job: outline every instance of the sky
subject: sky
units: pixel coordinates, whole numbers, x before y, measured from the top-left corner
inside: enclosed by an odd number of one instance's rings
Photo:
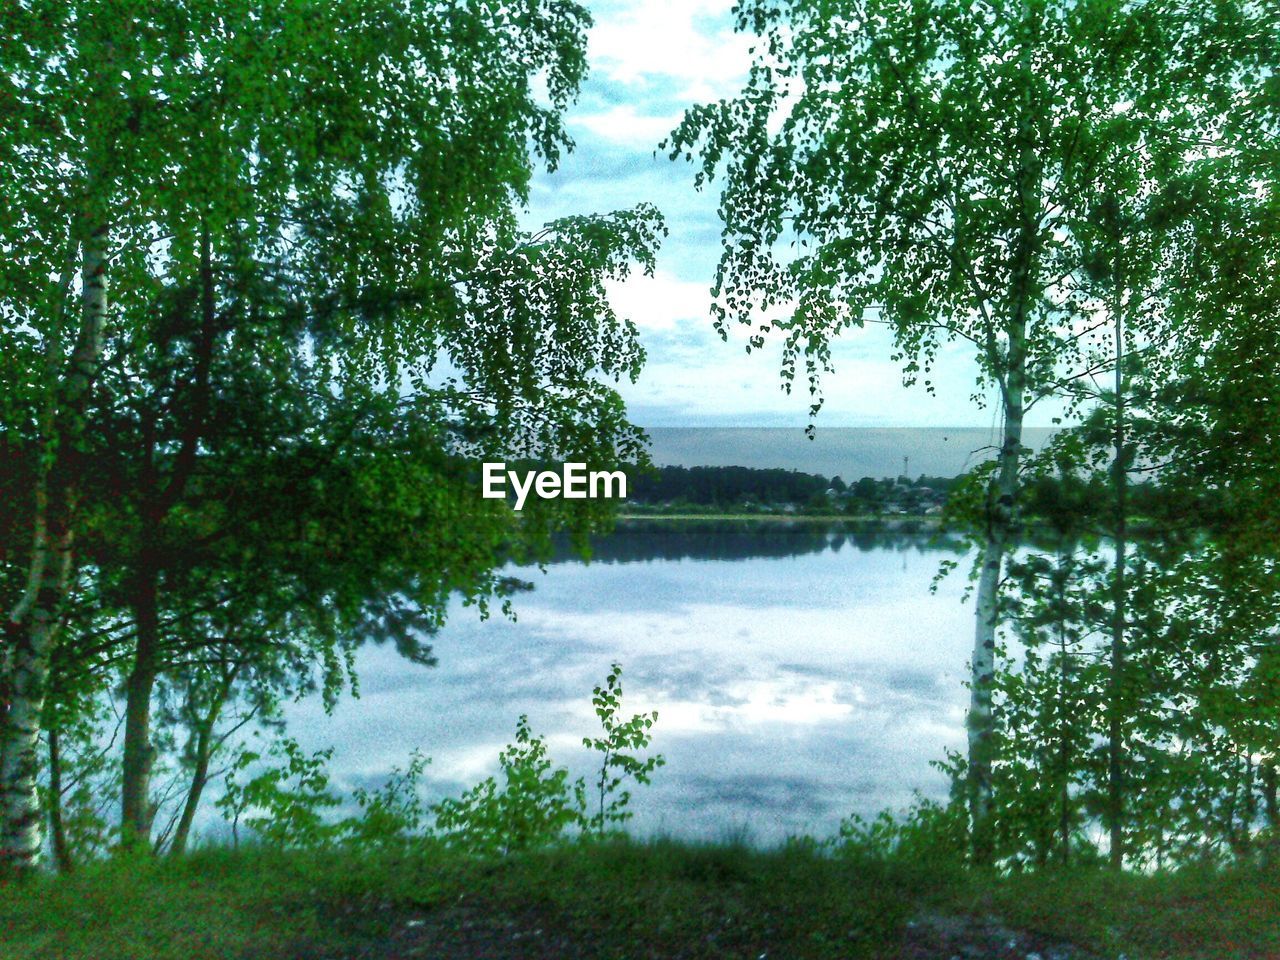
[[[533,185],[526,221],[532,227],[563,215],[608,212],[651,201],[664,213],[669,230],[653,278],[638,276],[612,289],[614,306],[638,324],[649,360],[637,383],[621,387],[633,421],[644,427],[803,427],[809,422],[807,390],[788,396],[780,389],[780,352],[775,344],[748,355],[745,330],[733,331],[726,344],[712,328],[709,310],[720,239],[716,189],[700,194],[693,189],[693,166],[654,154],[658,143],[679,121],[688,106],[735,94],[746,75],[752,37],[734,34],[729,13],[733,0],[586,0],[596,22],[588,38],[589,76],[565,121],[577,145],[554,174],[539,173]],[[899,365],[891,361],[892,337],[881,327],[848,330],[834,347],[835,373],[824,379],[825,406],[816,423],[817,427],[992,427],[994,407],[973,402],[975,365],[970,345],[963,342],[944,349],[933,379],[937,393],[903,386]],[[1049,412],[1033,411],[1027,425],[1050,426]]]

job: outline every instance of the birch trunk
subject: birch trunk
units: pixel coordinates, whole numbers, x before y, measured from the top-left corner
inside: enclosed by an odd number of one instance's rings
[[[82,245],[82,312],[80,330],[64,382],[51,384],[49,398],[41,419],[44,462],[37,478],[32,519],[33,541],[28,567],[28,587],[5,621],[6,646],[0,683],[3,711],[0,715],[0,873],[27,874],[39,865],[42,851],[41,814],[36,791],[41,721],[48,681],[48,669],[64,603],[71,584],[73,535],[71,516],[75,495],[69,468],[67,447],[74,445],[88,393],[96,374],[107,310],[106,274],[108,229],[104,224],[89,232]],[[60,362],[61,309],[50,334],[50,369],[54,372]]]
[[[999,618],[999,590],[1006,556],[1014,537],[1027,382],[1027,340],[1041,212],[1039,164],[1035,152],[1031,87],[1034,72],[1031,58],[1034,18],[1030,3],[1024,3],[1021,26],[1023,35],[1020,55],[1023,89],[1018,127],[1019,163],[1017,172],[1019,217],[1015,238],[1015,259],[1002,330],[1007,340],[1003,356],[992,346],[990,360],[1000,386],[1003,411],[1003,434],[997,460],[996,476],[989,494],[986,527],[976,599],[974,646],[971,662],[970,705],[967,720],[968,746],[968,783],[972,860],[978,866],[991,866],[995,856],[993,769],[995,757],[995,722],[992,706],[996,637]]]
[[[38,866],[42,851],[41,812],[36,789],[39,769],[39,736],[48,678],[49,657],[57,632],[60,604],[66,590],[69,551],[62,536],[58,545],[45,545],[46,555],[61,547],[63,557],[46,556],[37,596],[22,623],[10,623],[9,638],[11,644],[5,688],[7,707],[0,728],[0,861],[5,873],[26,873]]]
[[[1072,820],[1070,800],[1071,768],[1070,726],[1067,707],[1071,678],[1070,660],[1065,625],[1066,586],[1065,579],[1058,579],[1057,601],[1059,606],[1058,631],[1060,657],[1058,719],[1058,773],[1060,778],[1059,793],[1059,862],[1064,867],[1069,865],[1070,855],[1071,824]],[[1059,547],[1057,561],[1060,567],[1066,562],[1068,548]]]
[[[968,743],[968,781],[973,860],[984,867],[995,859],[992,772],[995,748],[992,691],[994,681],[996,632],[999,620],[999,589],[1005,558],[1012,538],[1022,436],[1025,383],[1025,340],[1022,325],[1014,324],[1010,331],[1010,368],[1007,379],[1003,439],[998,458],[997,473],[989,514],[976,599],[976,622],[971,667],[970,703],[967,721]]]

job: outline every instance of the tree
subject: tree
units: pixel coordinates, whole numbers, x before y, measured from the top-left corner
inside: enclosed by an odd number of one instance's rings
[[[1096,364],[1117,378],[1113,389],[1085,389],[1099,403],[1075,430],[1055,438],[1055,457],[1089,477],[1085,498],[1072,505],[1054,485],[1033,484],[1041,517],[1062,516],[1088,534],[1082,548],[1046,555],[1038,541],[1015,566],[1023,578],[1010,606],[1027,647],[1022,662],[1001,677],[1003,807],[1010,821],[1001,855],[1018,857],[1043,834],[1045,787],[1067,781],[1062,808],[1102,820],[1110,862],[1150,866],[1201,861],[1247,860],[1276,837],[1277,813],[1274,766],[1280,735],[1280,700],[1276,696],[1275,624],[1280,621],[1280,584],[1275,580],[1275,385],[1280,364],[1275,318],[1280,298],[1274,278],[1278,251],[1274,172],[1259,144],[1274,140],[1275,124],[1225,126],[1212,151],[1192,151],[1176,177],[1142,177],[1145,188],[1098,195],[1113,226],[1122,208],[1127,226],[1092,248],[1104,255],[1086,264],[1079,279],[1098,305]],[[1070,637],[1082,656],[1070,669],[1080,692],[1070,715],[1075,746],[1056,771],[1042,760],[1063,737],[1052,729],[1062,686],[1038,653],[1048,640],[1027,628],[1047,621]],[[1079,594],[1079,601],[1062,605],[1034,574],[1048,571]],[[1123,329],[1137,330],[1140,346],[1121,361],[1112,339]],[[1145,527],[1126,544],[1127,502]],[[1108,180],[1134,161],[1118,155],[1108,169]],[[1153,476],[1155,481],[1130,489],[1128,474]],[[1242,102],[1266,95],[1258,88],[1242,87]],[[1116,260],[1124,261],[1124,283],[1114,281]],[[1054,842],[1065,857],[1068,837]]]
[[[36,750],[53,657],[67,637],[73,587],[91,573],[125,589],[134,645],[125,769],[125,840],[146,836],[150,695],[160,668],[162,590],[169,587],[164,547],[218,513],[208,491],[228,452],[214,422],[246,357],[311,396],[284,431],[256,435],[257,452],[315,435],[316,402],[357,411],[403,394],[435,432],[436,449],[457,456],[497,451],[554,456],[566,450],[602,461],[637,453],[639,442],[607,380],[636,373],[642,357],[633,326],[609,310],[603,284],[638,261],[648,270],[662,226],[650,207],[598,218],[571,217],[526,236],[514,218],[535,163],[553,165],[569,143],[558,118],[584,73],[585,10],[570,1],[462,7],[423,0],[328,3],[194,0],[149,7],[122,0],[96,5],[25,0],[8,8],[0,52],[0,97],[10,121],[0,135],[0,166],[19,173],[0,184],[3,456],[16,470],[14,521],[6,521],[3,567],[6,650],[0,669],[0,848],[6,869],[27,870],[40,854]],[[129,545],[127,566],[85,569],[78,548],[99,515],[118,525],[95,483],[101,465],[127,459],[129,522],[113,532]],[[479,557],[464,541],[453,548],[461,570],[474,572]],[[101,431],[112,421],[134,430],[130,447]],[[476,587],[463,576],[436,572],[438,586]],[[390,477],[386,461],[367,469]]]
[[[1115,154],[1111,129],[1118,111],[1157,136],[1191,119],[1190,137],[1210,126],[1231,101],[1238,44],[1251,56],[1264,47],[1265,12],[1241,3],[1200,10],[1161,0],[1120,4],[1058,0],[1013,0],[971,5],[925,0],[850,0],[830,2],[748,0],[737,7],[737,27],[761,36],[746,86],[740,96],[691,109],[667,143],[672,157],[699,158],[698,187],[723,174],[720,212],[726,227],[712,310],[722,335],[734,321],[755,327],[749,346],[759,348],[774,329],[783,334],[782,378],[789,390],[802,366],[815,414],[821,406],[820,378],[831,369],[831,341],[844,329],[872,321],[892,328],[908,382],[925,381],[940,345],[963,338],[977,351],[979,391],[993,385],[1004,429],[980,524],[967,769],[974,861],[992,861],[995,728],[992,698],[1000,594],[1007,555],[1017,535],[1023,420],[1030,407],[1062,390],[1064,372],[1078,366],[1080,305],[1059,281],[1076,273],[1084,259],[1083,240],[1071,228],[1093,204],[1095,172]]]
[[[1256,419],[1260,385],[1274,380],[1275,345],[1268,346],[1276,294],[1266,264],[1275,258],[1275,222],[1263,197],[1274,188],[1275,123],[1260,108],[1272,99],[1265,80],[1279,39],[1275,19],[1251,19],[1257,8],[1221,7],[1217,35],[1204,31],[1202,48],[1187,51],[1188,68],[1209,75],[1201,88],[1219,87],[1216,98],[1166,96],[1166,108],[1179,122],[1156,124],[1134,108],[1136,99],[1154,92],[1134,84],[1109,125],[1100,132],[1097,159],[1079,178],[1095,184],[1094,197],[1070,223],[1085,255],[1071,282],[1094,342],[1068,388],[1078,403],[1098,403],[1081,430],[1091,468],[1109,474],[1108,506],[1100,519],[1113,547],[1107,582],[1098,582],[1099,595],[1109,598],[1106,710],[1106,801],[1101,808],[1113,867],[1124,863],[1130,834],[1137,838],[1136,856],[1151,843],[1144,818],[1130,805],[1156,803],[1171,790],[1136,771],[1175,769],[1169,730],[1181,729],[1184,745],[1236,737],[1220,718],[1191,733],[1222,685],[1246,683],[1251,648],[1265,631],[1273,587],[1264,587],[1254,572],[1206,569],[1202,559],[1223,544],[1215,516],[1224,504],[1207,471],[1186,468],[1222,445],[1207,435],[1204,399],[1221,390],[1241,394],[1207,418],[1220,424],[1228,406]],[[1131,474],[1156,476],[1162,537],[1129,538]],[[1264,484],[1271,472],[1257,431],[1246,431],[1229,444],[1250,459],[1249,480],[1236,473],[1237,489]],[[1254,375],[1241,379],[1239,365],[1224,378],[1220,360],[1237,350],[1246,329]],[[1193,749],[1178,779],[1217,762]],[[1187,601],[1210,583],[1216,599],[1192,614]],[[1196,704],[1183,717],[1166,715],[1162,703]],[[1251,745],[1238,742],[1237,755],[1265,749],[1255,737]],[[1093,375],[1107,371],[1111,389],[1099,389]],[[1263,550],[1250,558],[1260,570],[1268,566]],[[1258,701],[1258,721],[1270,711],[1266,698]],[[1195,646],[1213,648],[1208,666]],[[1235,613],[1232,627],[1222,620],[1227,610]]]
[[[1279,129],[1273,78],[1270,87],[1245,88],[1232,149],[1216,149],[1199,158],[1205,185],[1194,201],[1201,214],[1187,222],[1172,267],[1181,281],[1170,303],[1177,336],[1152,367],[1146,386],[1146,414],[1163,426],[1153,439],[1152,452],[1167,486],[1182,493],[1170,508],[1196,517],[1199,535],[1189,549],[1164,564],[1155,602],[1170,611],[1183,641],[1177,654],[1185,667],[1175,694],[1183,705],[1177,728],[1180,741],[1191,746],[1196,764],[1183,766],[1171,788],[1184,794],[1182,805],[1215,820],[1203,833],[1239,858],[1250,854],[1262,824],[1274,845],[1280,814],[1276,803],[1275,770],[1280,748],[1280,699],[1276,695],[1275,625],[1280,619],[1275,498],[1280,486],[1275,429],[1280,408],[1275,386],[1280,377],[1280,180],[1275,162]],[[1274,51],[1280,28],[1273,18],[1270,35]]]

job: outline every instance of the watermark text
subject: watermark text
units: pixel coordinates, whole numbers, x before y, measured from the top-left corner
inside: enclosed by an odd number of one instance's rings
[[[484,462],[482,469],[482,497],[493,499],[504,499],[507,495],[506,486],[508,482],[515,495],[514,510],[521,511],[531,492],[543,499],[598,499],[625,499],[627,495],[627,479],[624,471],[588,471],[585,462],[566,462],[560,472],[550,470],[517,472],[507,470],[505,462]]]

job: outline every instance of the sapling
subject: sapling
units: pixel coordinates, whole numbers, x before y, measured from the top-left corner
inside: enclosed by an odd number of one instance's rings
[[[620,825],[631,818],[632,813],[626,809],[631,797],[630,789],[621,789],[629,778],[642,786],[650,783],[652,773],[667,761],[659,754],[642,759],[633,753],[648,748],[652,738],[649,732],[658,718],[658,711],[636,714],[626,721],[620,719],[622,692],[622,667],[614,662],[603,686],[595,686],[593,693],[593,705],[600,720],[604,736],[595,738],[584,738],[583,745],[601,754],[601,760],[596,782],[598,803],[596,811],[584,823],[585,831],[600,836],[606,835],[608,825]]]

